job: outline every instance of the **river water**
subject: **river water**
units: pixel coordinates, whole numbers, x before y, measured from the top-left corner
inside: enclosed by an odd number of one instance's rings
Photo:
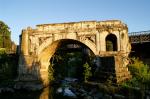
[[[64,96],[60,94],[56,94],[54,93],[54,89],[52,86],[51,88],[49,87],[45,88],[43,90],[39,91],[33,91],[21,90],[17,90],[14,92],[9,92],[1,93],[0,95],[0,99],[72,99],[74,98]]]

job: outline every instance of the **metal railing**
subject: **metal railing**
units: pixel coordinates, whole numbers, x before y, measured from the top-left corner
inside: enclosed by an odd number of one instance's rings
[[[134,32],[129,33],[128,32],[129,36],[133,36],[146,35],[150,35],[150,30],[146,31]]]
[[[146,42],[150,42],[150,30],[146,31],[135,32],[129,33],[129,38],[131,43],[139,43]]]

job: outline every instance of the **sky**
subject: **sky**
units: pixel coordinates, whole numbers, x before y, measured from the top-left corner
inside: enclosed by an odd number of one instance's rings
[[[126,24],[128,25],[129,32],[133,32],[150,30],[150,0],[0,0],[0,20],[4,22],[10,27],[11,35],[11,39],[17,44],[19,44],[19,36],[21,33],[21,31],[29,26],[33,28],[34,28],[39,24],[57,23],[70,22],[87,21],[94,20],[98,21],[111,20],[115,19],[120,20]]]

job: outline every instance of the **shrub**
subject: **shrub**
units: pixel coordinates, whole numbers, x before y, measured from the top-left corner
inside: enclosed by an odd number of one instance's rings
[[[12,79],[16,77],[17,73],[18,60],[18,56],[16,55],[10,55],[2,52],[1,54],[0,52],[0,79],[1,81],[6,80]]]
[[[150,67],[142,62],[142,61],[139,60],[139,58],[131,58],[130,65],[129,63],[128,67],[132,75],[132,79],[127,82],[126,82],[122,85],[126,86],[131,87],[136,87],[143,88],[150,87]]]
[[[84,69],[84,81],[86,82],[89,78],[90,77],[92,76],[91,69],[91,68],[87,62],[83,65]]]

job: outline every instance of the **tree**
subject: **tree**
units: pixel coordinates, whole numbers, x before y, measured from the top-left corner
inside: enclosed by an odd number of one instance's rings
[[[149,90],[150,86],[150,67],[146,64],[145,64],[140,60],[138,59],[140,58],[131,58],[130,63],[128,66],[129,69],[132,75],[132,79],[128,81],[123,83],[123,86],[130,87],[138,87],[142,89],[146,89],[147,87]]]
[[[0,21],[0,48],[4,48],[9,49],[11,48],[11,41],[10,37],[11,33],[9,30],[11,28],[7,27],[9,26],[7,25],[2,21]]]
[[[83,65],[84,69],[84,80],[85,82],[88,81],[89,77],[93,76],[92,75],[91,70],[91,68],[87,62]]]

